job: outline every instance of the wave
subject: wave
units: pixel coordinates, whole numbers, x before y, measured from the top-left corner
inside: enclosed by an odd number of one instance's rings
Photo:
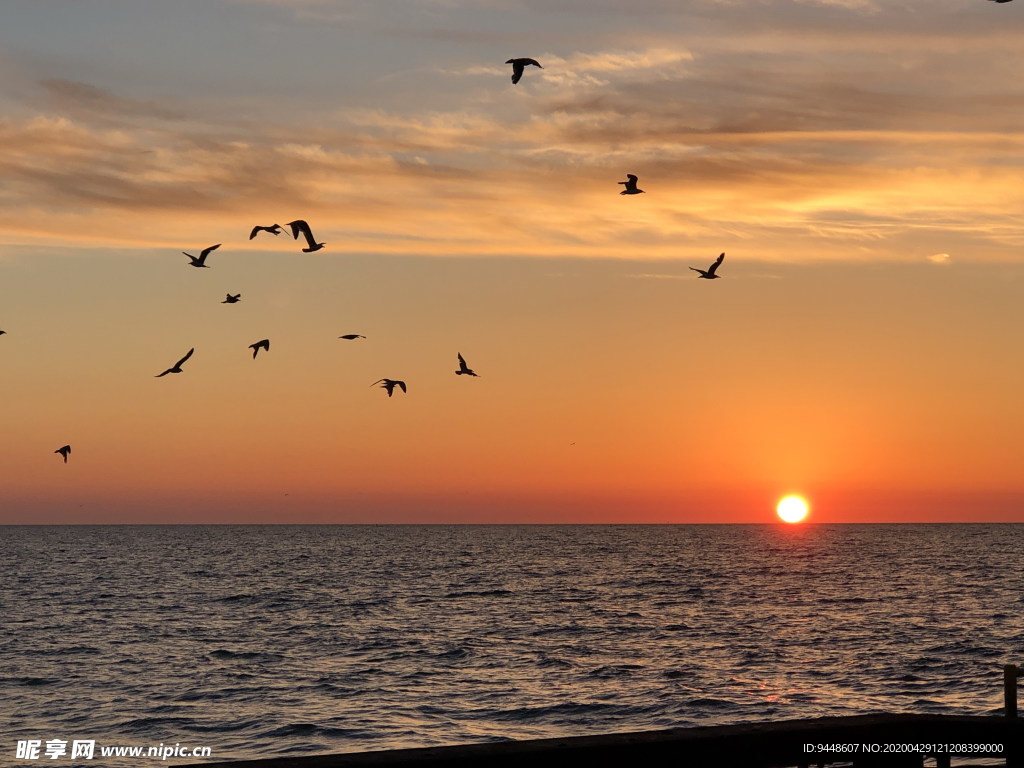
[[[0,686],[6,685],[31,687],[38,686],[49,685],[63,682],[62,678],[28,677],[4,677],[0,679]]]
[[[248,660],[271,661],[280,661],[284,659],[284,655],[277,653],[253,651],[233,651],[225,649],[218,649],[210,652],[208,655],[216,659],[231,660]]]

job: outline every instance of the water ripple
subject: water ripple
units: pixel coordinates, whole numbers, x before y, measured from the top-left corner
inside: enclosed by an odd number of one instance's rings
[[[11,715],[0,721],[9,739],[94,738],[105,744],[187,743],[212,747],[217,758],[310,754],[895,710],[987,714],[1001,706],[1001,664],[1024,662],[1024,628],[1018,620],[1024,587],[1021,525],[905,525],[897,526],[407,526],[271,526],[7,527],[4,540],[5,620],[0,641],[0,695]]]

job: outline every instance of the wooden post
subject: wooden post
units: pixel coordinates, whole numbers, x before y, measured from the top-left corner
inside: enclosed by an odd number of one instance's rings
[[[1021,673],[1021,669],[1015,665],[1004,665],[1004,692],[1005,714],[1006,717],[1016,718],[1018,714],[1017,699],[1017,680]]]

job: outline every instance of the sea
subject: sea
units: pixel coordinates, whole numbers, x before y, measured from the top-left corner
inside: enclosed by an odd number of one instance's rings
[[[0,529],[3,567],[0,571],[0,765],[111,766],[170,765],[644,730],[884,712],[992,715],[1002,713],[1002,665],[1024,663],[1024,524],[769,525],[7,526]],[[114,757],[110,749],[159,746],[168,758]]]

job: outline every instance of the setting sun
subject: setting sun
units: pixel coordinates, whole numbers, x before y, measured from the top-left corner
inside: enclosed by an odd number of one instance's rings
[[[809,511],[809,504],[800,496],[791,495],[785,497],[778,502],[777,509],[777,513],[780,519],[788,523],[796,523],[805,519]]]

